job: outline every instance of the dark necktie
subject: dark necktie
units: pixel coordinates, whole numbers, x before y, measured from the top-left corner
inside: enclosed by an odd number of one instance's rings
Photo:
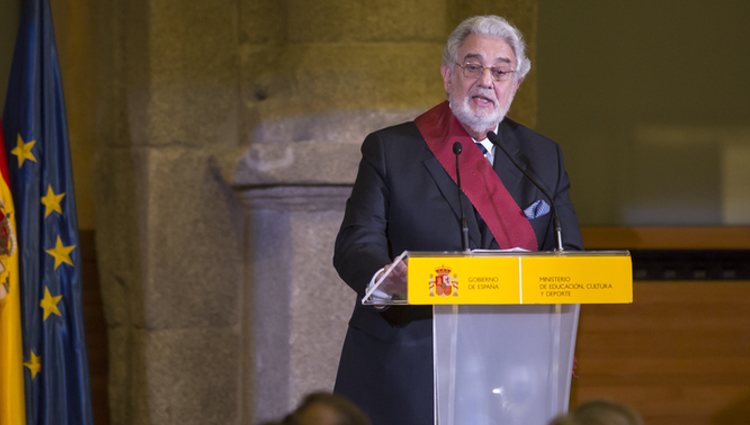
[[[488,155],[489,153],[482,143],[476,142],[475,143],[476,145],[480,150],[485,158],[492,164],[492,161],[491,161],[489,156]]]

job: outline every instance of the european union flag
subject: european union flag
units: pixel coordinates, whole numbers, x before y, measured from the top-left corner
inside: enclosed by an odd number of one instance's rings
[[[78,239],[78,227],[68,144],[66,117],[52,21],[48,0],[24,0],[4,112],[4,130],[9,168],[16,213],[20,269],[23,351],[27,424],[38,425],[92,424],[89,379],[84,333],[81,293],[82,265]]]

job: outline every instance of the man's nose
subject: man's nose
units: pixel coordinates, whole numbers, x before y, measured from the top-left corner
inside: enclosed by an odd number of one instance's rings
[[[484,87],[491,87],[494,82],[491,72],[492,72],[491,68],[483,68],[480,76],[478,80],[479,84]]]

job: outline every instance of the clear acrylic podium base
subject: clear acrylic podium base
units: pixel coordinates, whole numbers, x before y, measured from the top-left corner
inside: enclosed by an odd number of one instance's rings
[[[567,410],[570,390],[579,305],[434,305],[434,337],[435,407],[436,425],[545,425],[556,415]]]

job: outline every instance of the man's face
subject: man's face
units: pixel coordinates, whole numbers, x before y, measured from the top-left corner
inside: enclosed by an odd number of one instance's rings
[[[442,65],[441,70],[445,88],[453,112],[472,137],[484,138],[486,131],[494,131],[509,109],[520,82],[516,79],[514,74],[508,74],[509,78],[496,82],[492,77],[490,70],[484,69],[477,78],[467,78],[464,74],[463,69],[457,65],[450,66]],[[510,45],[504,39],[470,34],[458,50],[456,62],[463,66],[468,64],[507,70],[516,70],[516,57]]]

